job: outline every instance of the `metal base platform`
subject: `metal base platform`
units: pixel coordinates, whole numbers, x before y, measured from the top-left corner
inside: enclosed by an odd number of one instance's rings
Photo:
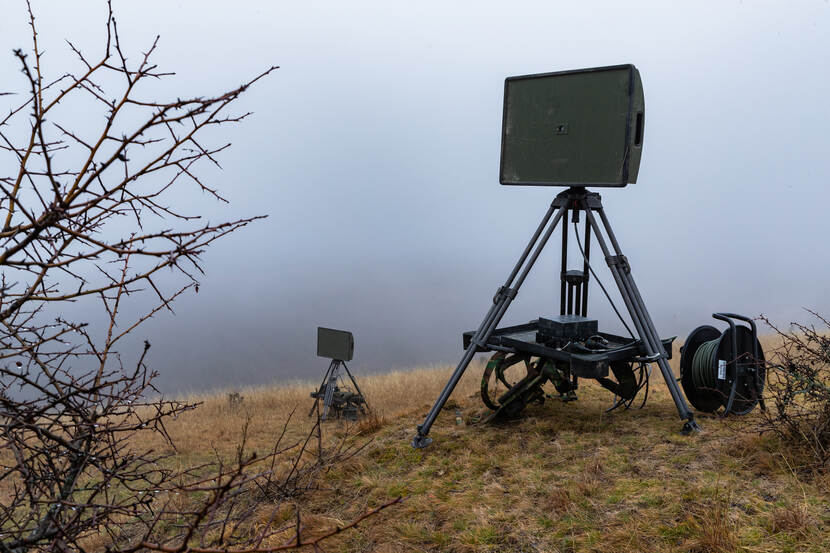
[[[420,448],[431,442],[427,436],[433,423],[477,352],[491,350],[504,353],[519,352],[550,359],[552,364],[567,362],[579,371],[597,374],[614,362],[611,357],[618,354],[647,363],[653,362],[657,364],[681,419],[685,421],[683,431],[697,431],[698,427],[677,383],[676,378],[668,363],[672,343],[660,338],[632,275],[630,265],[615,236],[604,210],[600,196],[581,187],[572,187],[557,195],[504,284],[497,289],[493,302],[477,330],[466,334],[464,339],[466,351],[439,397],[417,430],[411,446]],[[534,335],[533,323],[498,329],[498,325],[560,222],[562,226],[562,258],[560,302],[562,315],[575,314],[585,316],[587,312],[588,273],[594,274],[589,262],[591,234],[599,246],[629,315],[638,339],[631,340],[604,334],[605,339],[619,346],[596,353],[540,344]],[[538,398],[543,380],[555,378],[555,370],[538,363],[536,367],[528,366],[528,374],[498,401],[504,405],[516,394],[524,394],[525,404]],[[568,214],[572,219],[575,234],[580,212],[585,214],[585,246],[582,252],[584,262],[583,271],[570,271],[567,266]]]
[[[633,363],[648,363],[657,360],[648,351],[642,341],[602,332],[596,334],[608,342],[603,351],[589,351],[577,341],[572,342],[564,347],[555,347],[539,341],[539,321],[535,320],[525,324],[506,327],[494,331],[483,346],[477,347],[477,352],[499,352],[528,355],[568,363],[572,375],[581,378],[599,378],[607,376],[610,363],[618,361]],[[668,360],[672,355],[672,344],[676,337],[661,340]],[[463,332],[463,345],[465,350],[471,345],[476,331]]]

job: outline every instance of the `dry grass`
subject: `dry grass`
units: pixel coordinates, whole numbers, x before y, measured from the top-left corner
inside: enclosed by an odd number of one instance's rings
[[[453,396],[454,407],[440,414],[431,434],[436,443],[424,450],[413,450],[408,442],[450,374],[448,367],[357,377],[375,415],[356,424],[326,422],[327,440],[352,432],[372,441],[361,454],[328,474],[326,484],[333,491],[315,496],[304,508],[323,526],[345,521],[402,493],[407,500],[367,525],[342,536],[329,551],[565,552],[570,551],[645,551],[722,552],[825,551],[830,548],[830,478],[821,475],[807,476],[794,469],[776,439],[751,433],[758,413],[729,421],[701,415],[702,434],[685,438],[678,433],[681,425],[664,383],[656,376],[647,406],[643,410],[604,414],[611,401],[608,392],[592,382],[581,381],[579,401],[566,404],[551,398],[543,406],[532,406],[521,420],[499,426],[457,425],[454,411],[459,408],[468,422],[483,410],[478,395],[482,364],[470,368]],[[268,448],[293,410],[289,435],[301,436],[309,427],[310,393],[317,382],[244,390],[242,406],[231,410],[224,391],[189,398],[203,401],[205,405],[168,426],[179,447],[178,459],[184,463],[209,457],[214,449],[231,455],[245,416],[250,416],[250,442],[253,448]]]
[[[250,416],[248,442],[252,449],[269,448],[286,421],[290,416],[289,436],[298,437],[306,434],[314,422],[308,415],[313,402],[309,394],[319,386],[319,381],[294,381],[277,386],[253,388],[216,390],[208,393],[189,395],[181,399],[203,403],[197,410],[184,414],[167,426],[182,456],[210,454],[215,450],[228,455],[235,451],[242,422]],[[358,376],[358,382],[367,399],[373,416],[354,425],[336,422],[327,423],[327,427],[344,429],[355,425],[360,432],[374,432],[387,421],[398,420],[421,408],[425,415],[448,378],[448,368],[441,367],[414,371],[397,371],[376,375]],[[453,398],[465,398],[478,393],[482,364],[475,363],[460,382]],[[238,406],[232,405],[228,398],[231,393],[239,393],[243,398]],[[141,445],[164,445],[148,433],[147,439],[152,441]]]

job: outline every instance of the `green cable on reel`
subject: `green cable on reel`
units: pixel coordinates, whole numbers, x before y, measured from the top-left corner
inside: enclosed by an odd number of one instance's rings
[[[763,389],[765,376],[763,351],[757,337],[757,330],[753,320],[744,316],[728,313],[714,313],[712,317],[729,323],[729,328],[722,333],[717,328],[707,325],[699,327],[692,331],[681,350],[681,382],[686,396],[695,408],[702,411],[713,412],[723,408],[722,415],[748,413],[759,403],[764,410]],[[746,322],[750,327],[735,323],[735,320]]]
[[[698,388],[704,388],[715,389],[717,386],[717,350],[720,342],[719,338],[703,343],[694,354],[691,370],[693,383]]]

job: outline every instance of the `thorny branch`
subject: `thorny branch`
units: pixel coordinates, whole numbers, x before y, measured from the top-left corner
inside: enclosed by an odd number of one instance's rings
[[[759,318],[778,335],[779,343],[769,354],[765,365],[767,378],[765,396],[772,405],[764,412],[759,431],[774,433],[794,450],[798,449],[807,453],[807,468],[827,468],[830,464],[830,333],[830,322],[814,311],[806,310],[824,326],[818,329],[813,325],[793,323],[790,329],[781,330],[763,316]]]
[[[134,363],[125,363],[117,347],[138,327],[190,288],[198,291],[202,254],[214,241],[262,217],[210,223],[176,205],[174,192],[190,189],[226,203],[225,198],[197,174],[203,162],[219,167],[218,156],[229,144],[210,145],[211,130],[243,121],[250,113],[231,113],[232,105],[249,87],[277,69],[273,66],[234,89],[212,96],[180,97],[165,101],[146,98],[147,84],[169,76],[152,61],[159,37],[134,61],[123,49],[112,7],[108,2],[102,54],[91,58],[70,42],[81,69],[48,79],[34,13],[27,2],[32,48],[13,50],[25,85],[21,94],[1,94],[13,103],[0,119],[0,399],[0,553],[39,551],[86,551],[89,536],[104,534],[110,550],[126,553],[151,550],[172,553],[190,551],[250,553],[310,546],[319,551],[322,540],[352,527],[399,500],[372,509],[349,524],[313,537],[301,522],[298,497],[319,489],[317,480],[331,464],[360,450],[346,441],[309,459],[309,443],[320,421],[304,441],[284,445],[284,431],[268,454],[259,456],[246,450],[247,426],[235,459],[173,469],[175,446],[165,424],[199,405],[165,399],[153,385],[156,373],[147,366],[148,341]],[[106,320],[102,328],[70,320],[64,307],[77,302],[97,302]],[[265,498],[274,510],[267,525],[253,533],[247,521]],[[165,452],[141,449],[139,435],[159,434],[169,446]],[[276,517],[287,502],[296,509],[296,523]],[[83,106],[85,124],[72,124],[74,106]],[[98,114],[89,113],[89,103],[101,109]]]

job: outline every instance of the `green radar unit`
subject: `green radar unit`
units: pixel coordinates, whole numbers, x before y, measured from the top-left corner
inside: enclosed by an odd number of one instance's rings
[[[505,80],[499,181],[504,185],[560,186],[567,188],[557,194],[503,284],[498,287],[477,329],[462,333],[464,352],[449,380],[412,438],[412,447],[421,448],[431,444],[430,430],[476,353],[492,353],[481,380],[481,400],[493,412],[489,420],[516,418],[528,406],[544,402],[552,387],[563,402],[575,400],[580,379],[593,379],[614,394],[610,410],[633,407],[639,394],[642,408],[647,397],[652,364],[657,366],[683,424],[680,430],[684,435],[700,430],[669,363],[674,338],[660,336],[599,195],[587,187],[623,187],[637,180],[643,144],[644,122],[644,95],[639,73],[632,64],[509,77]],[[752,343],[742,333],[735,348],[732,337],[719,339],[717,354],[694,363],[696,378],[693,405],[699,405],[698,398],[708,398],[713,381],[719,387],[717,399],[727,412],[745,411],[760,393],[762,376],[743,362],[723,379],[711,374],[717,360],[732,360],[726,355]],[[546,246],[555,241],[553,233],[561,234],[559,294],[559,314],[550,313],[551,302],[543,303],[543,316],[525,324],[500,326],[505,315]],[[588,312],[589,283],[599,286],[627,333],[611,334]],[[619,310],[595,271],[604,261],[624,304]],[[568,252],[579,251],[575,265]],[[715,340],[715,335],[708,331],[706,341]],[[714,341],[705,352],[715,349]]]
[[[636,182],[642,151],[644,124],[644,97],[639,72],[632,64],[509,77],[505,80],[500,172],[500,182],[504,185],[573,186],[580,187],[623,187]]]
[[[323,422],[331,417],[339,419],[357,420],[359,416],[367,414],[368,408],[365,397],[358,386],[357,382],[345,363],[352,360],[354,351],[354,338],[352,333],[348,331],[318,327],[317,356],[332,359],[319,387],[314,391],[310,395],[314,402],[309,413],[310,418],[316,411]],[[322,404],[322,412],[318,411]]]

